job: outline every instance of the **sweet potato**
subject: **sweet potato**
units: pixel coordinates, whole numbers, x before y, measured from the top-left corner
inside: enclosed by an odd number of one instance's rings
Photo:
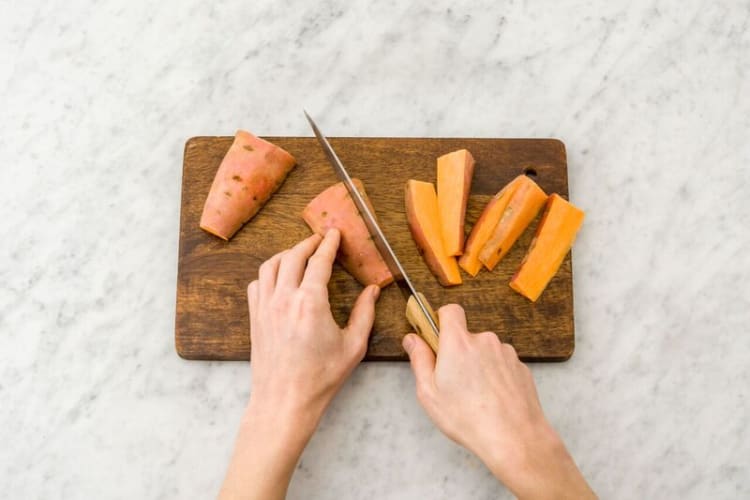
[[[471,185],[475,162],[473,157],[468,150],[462,149],[442,156],[437,159],[437,195],[443,238],[446,254],[450,256],[462,255],[464,244],[464,224],[466,207]]]
[[[313,232],[323,235],[332,227],[339,228],[341,239],[337,260],[355,279],[365,286],[373,284],[383,287],[393,282],[394,278],[380,254],[345,185],[340,182],[324,190],[309,203],[301,215]],[[375,213],[363,186],[359,179],[352,180],[373,214]]]
[[[256,214],[281,185],[296,162],[293,156],[284,150],[243,130],[238,130],[234,141],[225,155],[217,171],[205,203],[200,223],[202,229],[227,241],[248,221]]]
[[[409,179],[406,184],[405,195],[406,213],[409,227],[415,242],[427,265],[431,271],[443,286],[451,286],[461,284],[461,278],[457,263],[455,258],[446,254],[444,247],[437,201],[437,196],[433,184]]]
[[[546,193],[530,178],[523,176],[510,199],[498,224],[480,252],[479,259],[487,269],[492,270],[507,253],[521,234],[537,215],[547,199]]]
[[[536,301],[558,270],[573,243],[584,218],[584,212],[565,200],[557,194],[552,194],[547,201],[546,208],[531,244],[518,270],[513,277],[509,286],[532,301]]]
[[[483,247],[492,234],[507,206],[510,199],[515,191],[516,187],[526,178],[522,175],[515,178],[505,186],[488,202],[480,216],[474,225],[465,245],[464,252],[458,262],[461,267],[472,276],[476,276],[482,267],[482,263],[479,259],[479,255]]]

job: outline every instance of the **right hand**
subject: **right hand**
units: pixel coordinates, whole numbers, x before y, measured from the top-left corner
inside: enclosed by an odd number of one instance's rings
[[[404,348],[408,352],[415,377],[418,400],[434,423],[446,436],[476,454],[507,487],[520,498],[595,498],[560,439],[543,414],[531,372],[519,359],[513,347],[500,341],[494,332],[468,333],[464,311],[458,304],[445,305],[438,311],[440,326],[439,349],[437,359],[426,343],[415,334],[408,334],[403,341]]]

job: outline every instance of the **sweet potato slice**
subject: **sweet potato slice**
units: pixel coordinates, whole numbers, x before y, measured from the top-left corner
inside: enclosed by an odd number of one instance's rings
[[[446,254],[444,247],[439,215],[437,197],[433,184],[415,180],[408,180],[406,184],[405,197],[406,213],[409,227],[415,242],[428,267],[442,285],[447,286],[458,285],[462,282],[456,259]]]
[[[461,267],[472,276],[476,276],[482,267],[482,263],[479,259],[479,255],[485,244],[492,234],[507,206],[510,199],[515,191],[516,187],[526,178],[522,175],[515,178],[505,186],[487,203],[480,216],[475,223],[465,245],[464,252],[458,262]]]
[[[463,149],[442,156],[437,159],[437,194],[443,238],[446,254],[450,256],[462,255],[464,244],[464,224],[466,207],[471,185],[475,162],[469,150]]]
[[[479,259],[487,269],[492,270],[507,253],[521,234],[533,220],[544,205],[547,195],[534,181],[524,175],[510,198],[498,224],[480,252]]]
[[[284,150],[243,130],[238,130],[233,142],[223,159],[217,171],[203,209],[200,224],[202,229],[227,241],[248,221],[256,214],[281,185],[296,162],[293,156]]]
[[[547,201],[546,208],[526,255],[510,283],[510,287],[532,301],[536,301],[557,272],[565,257],[572,245],[584,219],[584,212],[565,200],[557,194],[552,194]]]
[[[355,279],[365,286],[373,284],[383,287],[393,282],[393,277],[377,248],[345,185],[340,182],[324,190],[307,205],[302,214],[303,219],[314,232],[324,235],[332,226],[340,230],[341,240],[337,260]],[[373,214],[375,213],[363,186],[359,179],[352,180]]]

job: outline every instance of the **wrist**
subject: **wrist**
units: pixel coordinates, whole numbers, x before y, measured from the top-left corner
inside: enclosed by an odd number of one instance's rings
[[[243,414],[232,460],[219,498],[283,498],[295,467],[317,425],[318,419],[303,413],[292,411],[286,406],[267,404],[272,401],[252,398]]]
[[[545,421],[524,432],[516,444],[509,449],[495,448],[494,452],[489,452],[488,459],[484,461],[496,477],[502,481],[519,499],[571,498],[595,498],[582,476],[560,437],[550,425]]]
[[[271,436],[288,446],[299,444],[302,449],[314,432],[323,413],[309,406],[274,401],[269,398],[251,397],[242,418],[240,432],[246,433],[250,432],[267,436]]]

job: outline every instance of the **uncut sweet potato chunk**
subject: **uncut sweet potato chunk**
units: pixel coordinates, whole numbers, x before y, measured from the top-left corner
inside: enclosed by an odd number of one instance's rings
[[[440,156],[437,160],[437,195],[444,245],[447,256],[455,256],[463,254],[465,237],[464,230],[465,213],[474,170],[475,161],[469,150],[462,149]]]
[[[381,288],[393,282],[394,278],[380,254],[345,185],[340,182],[324,190],[309,203],[303,211],[302,217],[313,232],[324,235],[328,229],[335,227],[341,232],[341,240],[337,260],[353,277],[363,285],[377,284]],[[351,179],[374,215],[374,210],[360,180],[355,178]]]
[[[292,155],[281,148],[240,129],[236,134],[233,142],[223,159],[217,171],[203,209],[200,224],[202,229],[227,241],[248,221],[256,214],[282,184],[288,174],[295,165],[296,161]]]
[[[536,301],[557,272],[572,245],[584,219],[584,212],[556,194],[552,194],[547,201],[546,208],[531,244],[518,270],[513,277],[510,283],[510,287],[530,300]]]

